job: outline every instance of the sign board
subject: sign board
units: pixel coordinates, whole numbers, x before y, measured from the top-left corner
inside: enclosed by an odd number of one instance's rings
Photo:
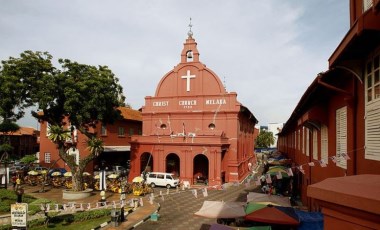
[[[14,204],[11,204],[11,222],[12,226],[22,227],[26,227],[27,225],[28,206],[28,204],[26,203],[18,203]]]

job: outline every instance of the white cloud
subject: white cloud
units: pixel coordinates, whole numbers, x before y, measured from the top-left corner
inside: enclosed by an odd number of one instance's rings
[[[328,0],[324,1],[313,0],[305,1],[254,1],[250,0],[230,1],[225,0],[195,1],[172,0],[156,1],[109,0],[77,1],[20,0],[3,2],[0,11],[0,29],[2,33],[0,40],[0,60],[6,59],[10,56],[17,56],[25,50],[37,50],[50,52],[54,58],[67,58],[82,63],[94,65],[107,65],[119,78],[129,103],[136,109],[144,105],[144,96],[153,96],[160,79],[180,61],[180,52],[187,36],[189,17],[192,17],[194,37],[197,41],[201,61],[216,73],[226,83],[228,91],[238,92],[238,100],[252,111],[262,125],[274,122],[286,122],[303,93],[318,73],[327,69],[327,60],[348,29],[348,2]],[[35,125],[35,121],[31,122],[24,118],[23,124]]]

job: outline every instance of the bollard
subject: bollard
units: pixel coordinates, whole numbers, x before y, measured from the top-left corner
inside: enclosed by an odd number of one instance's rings
[[[133,199],[134,205],[134,206],[133,210],[136,210],[137,209],[139,204],[139,200],[137,199]]]
[[[112,209],[111,212],[111,221],[113,226],[115,227],[119,226],[120,216],[120,211],[115,209]]]

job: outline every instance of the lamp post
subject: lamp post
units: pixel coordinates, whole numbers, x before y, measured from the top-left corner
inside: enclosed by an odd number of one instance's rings
[[[131,161],[129,160],[127,160],[126,169],[126,179],[128,182],[128,179],[130,171],[131,165]]]
[[[19,186],[17,186],[16,194],[17,196],[17,203],[22,203],[22,195],[24,194],[24,190]]]
[[[106,171],[107,167],[105,165],[105,161],[103,160],[102,159],[101,164],[99,169],[100,171],[100,190],[105,190],[106,188]]]

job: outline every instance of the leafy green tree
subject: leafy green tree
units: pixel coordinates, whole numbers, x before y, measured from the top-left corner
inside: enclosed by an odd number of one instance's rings
[[[266,130],[261,130],[259,134],[256,139],[256,147],[261,148],[267,148],[274,144],[275,140],[275,139],[272,132],[264,131]]]
[[[26,155],[20,159],[20,162],[25,163],[23,164],[29,165],[33,163],[37,160],[39,159],[33,154],[29,155]]]
[[[122,87],[118,84],[119,80],[106,65],[97,67],[73,62],[67,59],[59,59],[60,68],[55,68],[52,63],[52,56],[46,52],[38,52],[26,51],[21,54],[19,58],[11,58],[2,62],[3,66],[0,77],[7,81],[12,80],[19,83],[21,93],[17,94],[19,109],[20,110],[33,105],[37,106],[38,110],[32,112],[32,116],[39,121],[49,122],[49,139],[55,143],[58,149],[60,158],[66,163],[73,173],[73,191],[80,191],[84,189],[82,175],[87,164],[101,153],[103,144],[92,131],[98,122],[102,122],[104,124],[111,123],[120,118],[120,112],[116,107],[123,106],[125,98],[122,93]],[[78,130],[86,136],[90,154],[86,156],[82,156],[77,165],[74,156],[69,154],[69,149],[77,146],[75,141],[68,141],[69,139],[74,140],[74,130]],[[7,99],[11,95],[4,95],[6,98],[0,98],[0,101]],[[9,114],[17,117],[17,114]]]
[[[2,134],[0,137],[0,153],[1,155],[3,160],[8,161],[10,160],[9,153],[12,153],[13,149],[14,149],[12,145],[10,143],[10,134],[19,130],[20,128],[17,124],[13,122],[9,119],[3,119],[1,123],[0,124],[0,133]],[[4,158],[3,156],[4,154]]]

